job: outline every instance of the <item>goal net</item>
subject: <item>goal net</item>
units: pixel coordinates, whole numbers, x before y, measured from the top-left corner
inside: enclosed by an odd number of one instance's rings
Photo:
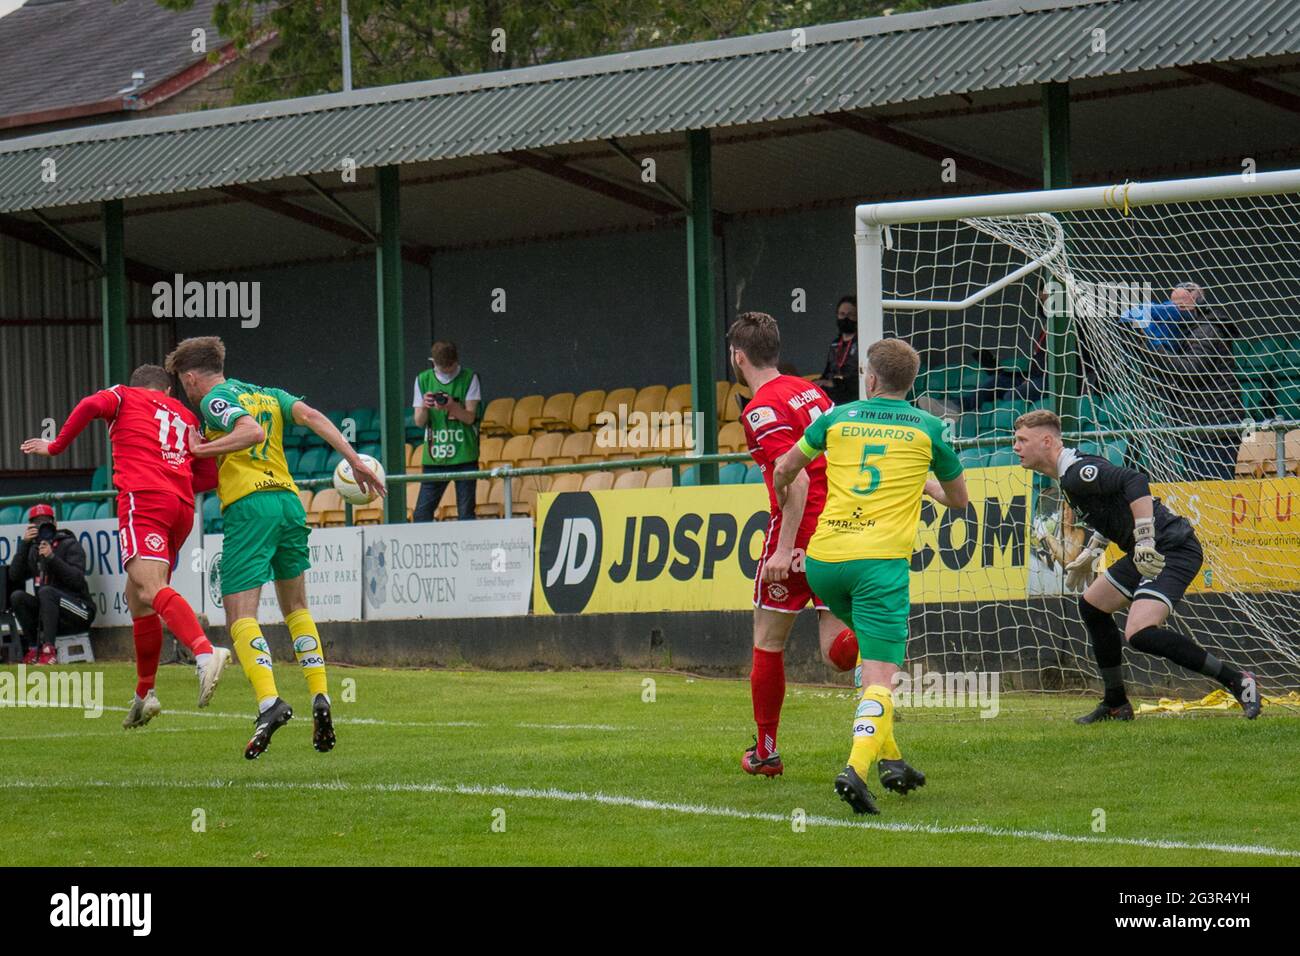
[[[1300,171],[1261,175],[858,207],[858,279],[863,340],[893,335],[908,339],[923,357],[913,400],[947,420],[972,485],[972,504],[963,515],[927,507],[913,565],[914,616],[909,659],[934,670],[999,671],[1008,687],[1081,690],[1099,685],[1088,638],[1062,570],[1088,537],[1051,481],[1027,474],[1011,450],[1012,425],[1021,412],[1044,406],[1063,415],[1067,444],[1149,474],[1156,495],[1195,524],[1206,563],[1172,621],[1221,658],[1257,672],[1265,695],[1300,689]],[[1159,659],[1126,649],[1126,679],[1150,691],[1199,696],[1217,685]]]

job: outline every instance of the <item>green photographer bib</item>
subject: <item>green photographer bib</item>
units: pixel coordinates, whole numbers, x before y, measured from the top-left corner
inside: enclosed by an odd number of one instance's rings
[[[436,405],[428,409],[429,416],[425,431],[422,462],[425,466],[452,465],[478,462],[479,442],[477,421],[472,425],[455,420],[444,410]],[[420,394],[444,392],[463,405],[475,373],[463,365],[458,374],[448,383],[440,383],[433,368],[422,371],[417,378]]]

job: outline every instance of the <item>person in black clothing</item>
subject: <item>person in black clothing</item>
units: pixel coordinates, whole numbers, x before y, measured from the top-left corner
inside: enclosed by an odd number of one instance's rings
[[[57,635],[84,632],[93,620],[95,612],[85,575],[86,561],[84,550],[73,532],[57,528],[53,508],[47,504],[37,504],[29,510],[29,525],[18,546],[8,570],[8,585],[11,589],[10,605],[19,623],[26,663],[51,664],[55,659],[54,639]],[[23,588],[27,579],[35,579],[35,594],[30,594]]]
[[[1190,638],[1164,625],[1203,564],[1203,551],[1191,524],[1151,495],[1148,477],[1136,471],[1118,466],[1099,456],[1082,454],[1062,445],[1060,419],[1049,410],[1034,410],[1016,420],[1013,448],[1023,467],[1057,480],[1077,519],[1095,531],[1086,547],[1066,567],[1066,582],[1072,589],[1087,584],[1078,606],[1090,637],[1106,695],[1094,711],[1076,720],[1080,723],[1134,719],[1122,678],[1122,641],[1113,614],[1129,606],[1123,638],[1133,647],[1219,681],[1238,699],[1248,720],[1259,715],[1261,703],[1254,675],[1221,661]],[[1093,567],[1112,541],[1125,555],[1093,580]]]
[[[1239,395],[1232,344],[1238,334],[1234,323],[1221,321],[1202,309],[1196,313],[1194,323],[1186,327],[1172,354],[1158,353],[1152,360],[1156,365],[1156,375],[1170,425],[1209,425],[1240,424],[1245,413]],[[1236,431],[1178,436],[1177,441],[1189,480],[1229,480],[1233,478],[1239,442]]]
[[[827,394],[836,405],[845,404],[859,399],[859,374],[857,328],[857,306],[855,297],[845,295],[837,302],[836,313],[838,334],[830,345],[826,364],[821,378],[815,381]]]

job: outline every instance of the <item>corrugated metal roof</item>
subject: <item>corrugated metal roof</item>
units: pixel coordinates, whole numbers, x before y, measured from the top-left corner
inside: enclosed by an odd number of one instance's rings
[[[609,138],[745,125],[901,103],[953,94],[1300,53],[1300,27],[1293,0],[996,0],[939,10],[808,28],[805,51],[796,53],[786,32],[604,57],[525,69],[72,130],[0,143],[0,212],[175,192],[337,170],[346,156],[364,167],[490,154]],[[43,159],[56,162],[56,182],[42,181]],[[1106,53],[1092,53],[1095,29],[1105,30]]]

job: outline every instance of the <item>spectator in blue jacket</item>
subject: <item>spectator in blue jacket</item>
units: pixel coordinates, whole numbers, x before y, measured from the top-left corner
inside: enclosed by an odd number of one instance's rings
[[[1204,290],[1195,282],[1181,282],[1172,289],[1167,300],[1161,304],[1147,303],[1131,308],[1121,316],[1121,321],[1128,322],[1133,329],[1143,332],[1148,345],[1153,351],[1168,352],[1176,351],[1186,329],[1194,325],[1198,308],[1204,297]]]

